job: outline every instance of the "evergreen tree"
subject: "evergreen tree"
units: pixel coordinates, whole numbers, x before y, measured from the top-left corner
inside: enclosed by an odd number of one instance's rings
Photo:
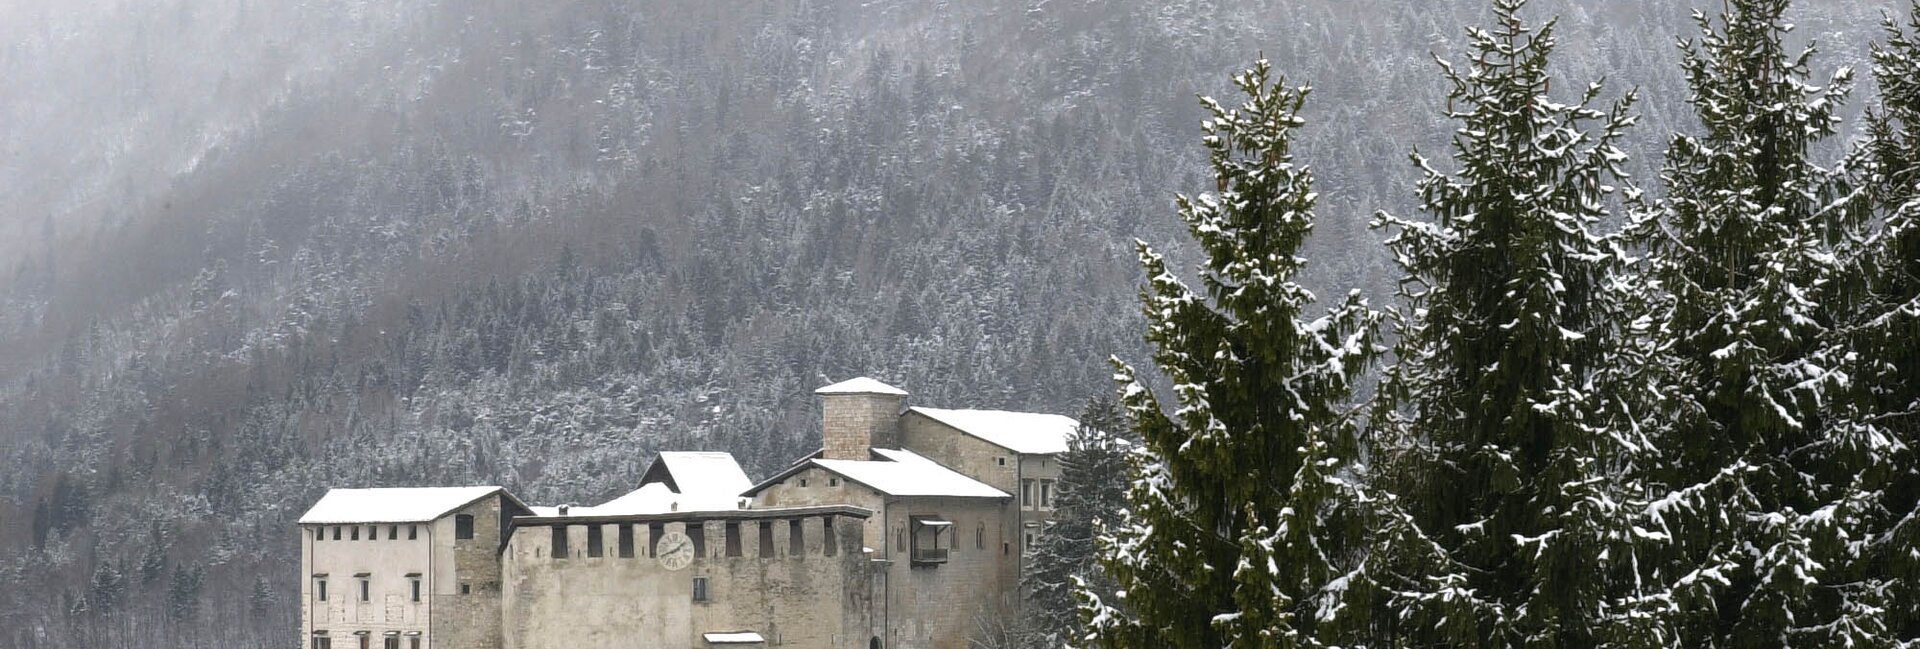
[[[1200,275],[1206,294],[1197,294],[1169,269],[1164,257],[1141,241],[1137,249],[1150,281],[1142,294],[1157,364],[1173,384],[1179,408],[1170,415],[1131,367],[1115,360],[1125,405],[1145,446],[1133,461],[1128,516],[1101,540],[1101,563],[1125,597],[1089,597],[1084,612],[1097,643],[1112,648],[1296,647],[1344,644],[1367,626],[1367,608],[1351,604],[1371,597],[1364,555],[1369,522],[1355,472],[1359,451],[1347,404],[1354,382],[1381,350],[1375,344],[1379,319],[1355,290],[1318,318],[1302,319],[1315,297],[1292,281],[1305,262],[1295,254],[1310,231],[1316,199],[1309,170],[1294,163],[1290,150],[1308,90],[1270,82],[1271,67],[1264,59],[1233,79],[1246,101],[1234,110],[1203,97],[1210,118],[1201,125],[1219,193],[1177,197],[1178,213],[1206,256]]]
[[[1872,517],[1872,494],[1855,490],[1855,479],[1870,472],[1857,427],[1837,426],[1827,415],[1846,378],[1838,356],[1823,348],[1845,303],[1835,250],[1848,228],[1856,195],[1835,171],[1814,163],[1809,149],[1838,130],[1838,110],[1850,90],[1844,69],[1825,85],[1808,81],[1812,47],[1790,54],[1784,46],[1786,0],[1731,0],[1718,20],[1696,13],[1701,35],[1685,44],[1683,66],[1702,127],[1699,134],[1672,138],[1662,173],[1668,196],[1633,226],[1649,255],[1653,336],[1664,357],[1648,364],[1653,389],[1677,397],[1658,423],[1663,462],[1651,474],[1659,496],[1648,509],[1643,556],[1646,583],[1656,585],[1642,603],[1657,625],[1679,646],[1876,646],[1884,643],[1884,594],[1878,583],[1847,578],[1863,524]]]
[[[1848,487],[1859,506],[1840,510],[1849,516],[1840,523],[1854,530],[1847,539],[1858,546],[1845,556],[1855,562],[1839,580],[1861,584],[1860,605],[1886,605],[1885,627],[1895,639],[1920,640],[1920,564],[1910,550],[1920,543],[1920,530],[1906,517],[1920,508],[1920,462],[1914,447],[1920,440],[1920,324],[1920,1],[1911,5],[1905,28],[1890,15],[1885,21],[1886,42],[1873,47],[1873,76],[1880,93],[1880,106],[1868,115],[1869,138],[1851,162],[1870,203],[1868,226],[1877,221],[1880,228],[1863,237],[1845,239],[1841,257],[1846,263],[1838,284],[1845,299],[1836,311],[1841,323],[1823,349],[1824,358],[1844,369],[1850,377],[1829,430],[1841,470],[1857,469]]]
[[[1380,214],[1375,225],[1395,230],[1388,243],[1404,273],[1402,293],[1408,309],[1395,312],[1399,361],[1384,376],[1376,418],[1382,479],[1417,533],[1392,536],[1381,551],[1393,574],[1390,633],[1394,645],[1511,646],[1589,646],[1656,642],[1620,617],[1619,605],[1631,595],[1633,468],[1647,444],[1615,425],[1620,419],[1598,394],[1600,369],[1619,361],[1620,339],[1610,282],[1625,259],[1616,236],[1598,232],[1612,202],[1637,195],[1620,166],[1628,158],[1617,145],[1631,123],[1632,93],[1599,108],[1600,84],[1589,84],[1571,105],[1550,98],[1555,22],[1532,28],[1519,15],[1525,0],[1495,0],[1495,28],[1469,30],[1470,57],[1463,70],[1441,60],[1450,88],[1448,115],[1459,122],[1452,144],[1456,172],[1445,173],[1416,151],[1412,157],[1425,176],[1418,187],[1429,222]]]
[[[1028,599],[1028,616],[1039,647],[1058,647],[1068,641],[1080,641],[1085,635],[1077,614],[1075,589],[1084,589],[1101,599],[1110,601],[1116,589],[1095,562],[1095,535],[1107,524],[1116,520],[1125,507],[1127,454],[1134,445],[1121,436],[1129,425],[1115,400],[1102,396],[1089,400],[1081,416],[1079,428],[1068,441],[1068,450],[1057,458],[1061,471],[1052,521],[1040,539],[1023,579]]]

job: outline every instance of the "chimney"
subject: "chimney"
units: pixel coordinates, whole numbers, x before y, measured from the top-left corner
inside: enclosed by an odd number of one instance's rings
[[[821,398],[823,428],[824,458],[839,460],[871,460],[870,448],[899,448],[898,423],[908,392],[870,378],[860,377],[821,388],[815,391]]]

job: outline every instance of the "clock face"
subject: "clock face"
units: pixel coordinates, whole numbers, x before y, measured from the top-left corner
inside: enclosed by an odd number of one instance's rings
[[[675,531],[666,533],[660,538],[656,550],[656,555],[662,566],[671,571],[676,571],[684,568],[691,563],[694,557],[694,549],[690,538],[683,533]]]

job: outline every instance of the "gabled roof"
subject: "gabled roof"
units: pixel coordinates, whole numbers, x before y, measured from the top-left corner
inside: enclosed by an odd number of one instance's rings
[[[867,377],[859,377],[816,389],[815,393],[820,395],[839,394],[875,394],[899,396],[908,396],[907,392],[901,389]]]
[[[435,520],[455,510],[495,493],[500,493],[517,504],[521,502],[499,486],[472,486],[468,487],[371,488],[363,489],[331,489],[300,518],[300,524],[401,523],[425,522]]]
[[[668,452],[660,453],[644,475],[643,481],[664,475],[670,488],[683,496],[710,497],[735,497],[752,487],[752,482],[731,454],[724,452]]]
[[[909,496],[1007,498],[1011,496],[993,487],[909,451],[886,449],[871,449],[877,460],[845,460],[807,459],[747,491],[750,496],[807,469],[817,467],[873,489],[887,496]]]
[[[909,411],[928,417],[975,437],[1017,453],[1028,454],[1058,454],[1067,451],[1067,438],[1078,428],[1078,421],[1062,415],[988,410],[946,409],[919,407],[911,407]]]

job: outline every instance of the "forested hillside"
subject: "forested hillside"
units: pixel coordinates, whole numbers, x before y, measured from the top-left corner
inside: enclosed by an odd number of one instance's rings
[[[1075,412],[1090,394],[1112,389],[1106,357],[1146,358],[1132,240],[1149,238],[1187,269],[1170,197],[1209,189],[1195,93],[1221,93],[1226,75],[1263,53],[1290,83],[1315,86],[1295,154],[1314,166],[1320,201],[1304,282],[1333,291],[1359,285],[1383,303],[1395,275],[1370,215],[1417,213],[1410,148],[1444,149],[1446,87],[1428,52],[1456,50],[1487,9],[1480,0],[1127,3],[1094,2],[634,3],[605,0],[302,3],[289,0],[22,0],[0,11],[0,388],[0,585],[0,647],[285,646],[295,642],[293,519],[327,487],[498,483],[537,503],[595,502],[628,489],[658,449],[728,449],[759,478],[819,445],[814,386],[865,373],[913,391],[915,403]],[[1538,17],[1563,16],[1557,64],[1570,77],[1641,89],[1632,172],[1656,169],[1665,134],[1692,127],[1674,41],[1691,30],[1686,0],[1592,3],[1563,0],[1528,7]],[[1861,66],[1885,1],[1807,0],[1796,6],[1797,36],[1826,43],[1816,67]]]

